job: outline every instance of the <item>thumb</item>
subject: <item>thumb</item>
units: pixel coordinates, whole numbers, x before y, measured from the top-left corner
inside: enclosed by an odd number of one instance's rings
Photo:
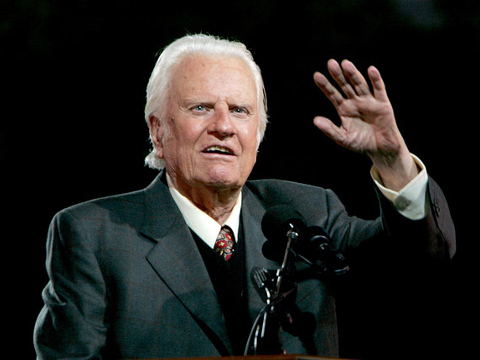
[[[341,128],[337,127],[332,121],[327,118],[319,116],[318,116],[314,118],[314,125],[324,133],[330,138],[336,142],[340,144],[342,144],[344,139],[344,137],[342,133]]]

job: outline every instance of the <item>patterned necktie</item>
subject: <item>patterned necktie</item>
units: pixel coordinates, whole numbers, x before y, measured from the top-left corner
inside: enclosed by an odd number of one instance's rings
[[[231,257],[233,253],[234,239],[233,231],[227,225],[223,225],[217,237],[216,242],[214,247],[216,253],[223,257],[225,261],[228,261]]]

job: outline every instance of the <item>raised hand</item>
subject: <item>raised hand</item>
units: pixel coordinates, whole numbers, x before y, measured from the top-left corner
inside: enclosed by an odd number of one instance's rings
[[[364,153],[370,157],[378,170],[385,185],[393,190],[399,190],[411,180],[418,172],[416,166],[400,133],[396,124],[393,109],[387,95],[384,83],[378,70],[372,66],[368,68],[368,76],[372,85],[373,92],[363,75],[358,71],[352,62],[345,60],[340,64],[334,60],[330,60],[327,65],[329,73],[339,86],[344,95],[322,74],[317,71],[314,75],[314,81],[336,108],[342,124],[338,127],[329,119],[319,116],[315,117],[314,124],[328,136],[340,145],[357,152]]]

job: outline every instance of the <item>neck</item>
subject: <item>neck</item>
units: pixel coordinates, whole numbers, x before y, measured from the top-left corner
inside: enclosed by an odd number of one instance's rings
[[[172,178],[170,178],[172,186],[180,192],[184,196],[190,200],[195,206],[207,214],[221,225],[223,225],[230,215],[238,199],[242,187],[232,188],[220,188],[203,184],[197,187],[183,186],[177,182]]]

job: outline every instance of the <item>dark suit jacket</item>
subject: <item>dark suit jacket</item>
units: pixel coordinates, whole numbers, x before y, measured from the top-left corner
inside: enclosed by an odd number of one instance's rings
[[[35,345],[39,358],[108,358],[210,356],[227,355],[231,350],[226,327],[216,294],[198,249],[182,216],[170,195],[163,176],[159,175],[149,187],[141,191],[95,200],[74,206],[59,212],[52,221],[48,234],[47,269],[50,280],[43,293],[45,305],[38,318],[35,329]],[[329,233],[340,250],[346,252],[373,238],[413,230],[417,236],[418,252],[440,260],[454,253],[454,230],[447,205],[441,191],[433,181],[429,181],[429,208],[427,217],[420,221],[407,221],[394,211],[386,200],[379,195],[383,218],[367,221],[348,216],[343,206],[332,191],[316,187],[276,180],[249,181],[244,187],[241,221],[244,230],[247,277],[255,266],[276,269],[278,265],[264,258],[261,248],[265,240],[261,230],[260,221],[269,207],[278,204],[287,204],[296,209],[306,218],[308,224],[315,224],[322,227]],[[300,309],[314,313],[318,324],[313,339],[315,351],[323,356],[338,356],[338,341],[335,306],[332,292],[324,282],[314,278],[300,282],[296,301]],[[248,287],[249,308],[252,320],[265,304],[249,282]],[[307,353],[304,344],[295,337],[284,333],[283,346],[290,353]]]

